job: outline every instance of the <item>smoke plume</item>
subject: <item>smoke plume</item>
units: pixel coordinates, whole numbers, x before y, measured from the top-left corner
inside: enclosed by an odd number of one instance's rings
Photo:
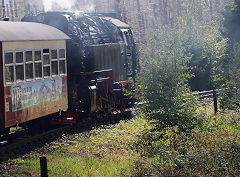
[[[44,9],[46,12],[49,11],[75,11],[90,12],[94,12],[95,8],[94,2],[93,1],[95,0],[43,0]]]

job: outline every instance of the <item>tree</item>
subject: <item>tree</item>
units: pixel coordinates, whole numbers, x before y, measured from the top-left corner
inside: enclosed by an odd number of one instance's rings
[[[220,28],[219,21],[211,16],[211,3],[208,1],[198,0],[194,1],[184,0],[183,3],[183,16],[178,19],[181,23],[181,28],[184,28],[185,33],[183,38],[186,50],[193,55],[188,66],[191,67],[191,72],[194,76],[189,79],[189,84],[192,90],[196,91],[209,90],[219,86],[220,84],[224,82],[224,78],[222,76],[223,68],[226,57],[225,53],[226,49],[227,39],[223,38],[220,32]]]
[[[168,127],[178,126],[180,131],[188,131],[200,124],[201,120],[196,111],[198,106],[196,100],[191,94],[191,90],[188,84],[190,83],[192,88],[196,90],[213,88],[217,86],[219,82],[224,80],[220,77],[222,74],[222,62],[225,57],[226,44],[227,40],[221,36],[218,25],[216,23],[205,21],[201,14],[203,14],[203,7],[194,1],[187,3],[185,0],[186,15],[177,19],[173,26],[166,26],[160,27],[153,36],[145,50],[144,66],[142,68],[142,72],[137,81],[140,94],[142,99],[145,103],[142,109],[143,113],[151,120],[153,121],[157,129]],[[202,0],[198,0],[199,2],[203,2]],[[195,12],[191,12],[193,8]],[[197,85],[199,83],[202,85]]]
[[[143,113],[155,124],[155,128],[159,130],[168,127],[178,126],[180,131],[187,131],[195,127],[199,122],[197,115],[196,116],[197,103],[194,97],[190,93],[190,89],[187,84],[187,80],[190,76],[187,64],[188,64],[192,56],[184,47],[182,37],[184,33],[183,29],[178,30],[167,27],[163,27],[157,31],[149,45],[145,50],[146,63],[143,68],[142,72],[137,81],[141,98],[145,103],[142,109]]]
[[[223,31],[223,35],[229,38],[229,43],[232,51],[234,47],[235,46],[233,46],[235,42],[240,42],[240,5],[240,0],[234,0],[234,3],[230,3],[226,5],[225,9],[223,12],[223,18],[224,16],[223,25],[224,29]]]
[[[224,77],[225,77],[227,81],[225,85],[223,85],[223,88],[226,88],[222,91],[221,102],[221,107],[225,109],[239,109],[240,105],[240,96],[239,92],[240,84],[240,49],[239,51],[240,43],[240,0],[234,0],[234,3],[231,3],[226,6],[224,11],[223,12],[224,19],[223,22],[223,27],[222,34],[229,39],[227,48],[228,60],[226,60],[225,64]]]

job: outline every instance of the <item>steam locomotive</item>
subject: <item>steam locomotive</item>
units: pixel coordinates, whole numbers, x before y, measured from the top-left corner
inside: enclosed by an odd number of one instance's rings
[[[129,26],[117,19],[110,16],[104,16],[100,14],[81,14],[70,12],[48,12],[33,16],[27,16],[22,19],[23,22],[0,22],[0,29],[1,33],[0,42],[0,91],[0,135],[8,134],[11,126],[20,126],[26,128],[33,134],[38,131],[46,129],[48,124],[71,124],[90,116],[97,116],[103,114],[110,114],[116,111],[124,111],[133,101],[131,97],[124,93],[131,90],[138,64],[136,48],[132,32]]]

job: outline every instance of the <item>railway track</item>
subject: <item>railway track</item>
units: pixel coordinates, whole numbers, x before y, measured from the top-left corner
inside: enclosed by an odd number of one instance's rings
[[[79,133],[92,130],[93,127],[98,127],[102,125],[106,125],[118,123],[121,120],[127,120],[133,118],[133,109],[129,109],[124,113],[121,114],[119,113],[101,117],[96,119],[84,119],[80,122],[76,124],[67,126],[60,127],[43,133],[35,136],[25,136],[21,137],[2,145],[0,145],[0,162],[6,161],[12,158],[15,158],[19,156],[23,155],[43,146],[54,141],[59,138],[64,134],[70,134]]]

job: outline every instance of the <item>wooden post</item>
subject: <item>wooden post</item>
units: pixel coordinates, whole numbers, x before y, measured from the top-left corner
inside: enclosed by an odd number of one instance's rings
[[[215,89],[213,90],[213,94],[214,108],[214,113],[217,114],[218,110],[217,96],[217,93]]]
[[[48,177],[47,168],[47,161],[46,157],[40,157],[40,161],[41,173],[41,177]]]

